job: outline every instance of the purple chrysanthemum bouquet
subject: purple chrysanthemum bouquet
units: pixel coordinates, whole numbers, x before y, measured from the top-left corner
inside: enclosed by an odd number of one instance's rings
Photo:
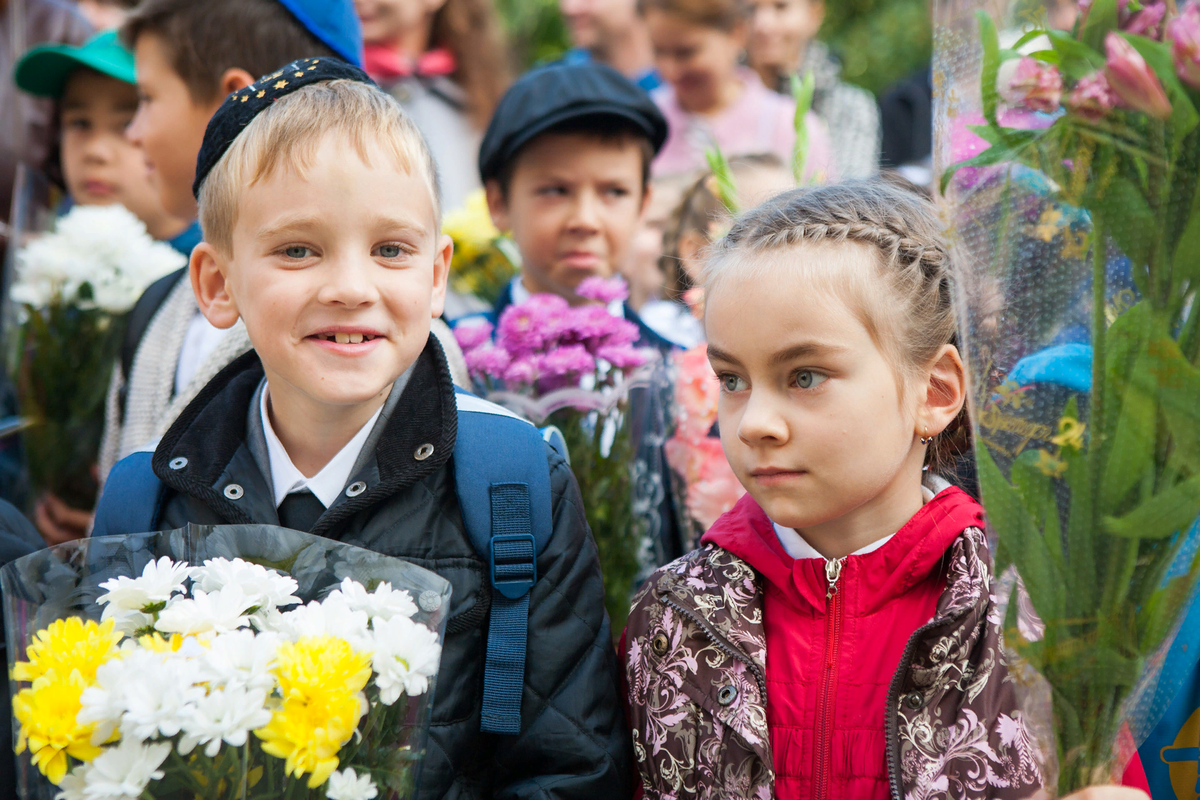
[[[486,322],[461,324],[454,330],[479,393],[541,426],[554,425],[566,440],[572,469],[580,486],[587,518],[599,550],[609,613],[615,631],[622,629],[638,567],[643,521],[634,513],[635,415],[630,413],[630,389],[640,381],[656,355],[637,346],[639,331],[637,325],[610,312],[628,296],[623,279],[588,278],[577,288],[578,295],[596,304],[572,307],[558,295],[537,294],[504,310],[495,327]]]

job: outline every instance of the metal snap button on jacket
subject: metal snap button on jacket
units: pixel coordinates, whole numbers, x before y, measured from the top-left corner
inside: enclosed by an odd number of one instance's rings
[[[667,652],[668,646],[668,642],[667,637],[662,632],[653,637],[652,644],[652,648],[655,654],[661,657]]]
[[[718,703],[725,707],[729,705],[737,698],[737,689],[732,685],[725,685],[719,689],[717,696]]]
[[[414,458],[418,461],[423,461],[429,458],[434,453],[435,447],[430,443],[426,443],[419,446],[414,453]]]
[[[346,496],[352,498],[358,496],[367,490],[367,484],[362,481],[356,481],[347,488],[345,492]]]
[[[226,486],[224,489],[223,493],[226,498],[233,500],[239,500],[244,494],[244,489],[238,484],[234,483]]]
[[[915,710],[921,708],[924,700],[923,695],[919,692],[914,691],[906,695],[903,702],[911,709]]]
[[[441,596],[437,592],[430,590],[426,590],[421,593],[418,598],[418,605],[423,611],[430,612],[436,611],[441,608],[442,602]]]
[[[170,461],[168,465],[171,470],[180,470],[187,466],[189,460],[185,457],[176,457]]]

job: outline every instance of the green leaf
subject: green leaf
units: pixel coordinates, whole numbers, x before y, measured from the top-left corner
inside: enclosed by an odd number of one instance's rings
[[[1102,513],[1111,514],[1118,509],[1130,490],[1141,482],[1147,469],[1152,468],[1156,441],[1156,397],[1151,358],[1147,353],[1152,321],[1148,305],[1143,301],[1122,315],[1108,330],[1105,343],[1107,352],[1105,389],[1106,427],[1100,442],[1104,454],[1098,506]]]
[[[993,125],[997,124],[996,113],[998,102],[997,81],[1000,62],[998,31],[990,15],[983,11],[977,11],[976,16],[980,31],[980,38],[983,50],[981,78],[981,94],[984,116]]]
[[[1118,13],[1117,0],[1095,0],[1088,12],[1084,26],[1080,33],[1080,40],[1089,47],[1099,53],[1104,53],[1104,38],[1108,32],[1118,27]]]
[[[710,169],[716,180],[721,201],[731,215],[735,215],[739,212],[736,197],[736,190],[729,163],[718,145],[714,144],[704,152]]]
[[[1011,471],[1013,482],[1025,501],[1025,506],[1033,515],[1035,525],[1041,528],[1047,548],[1055,561],[1055,565],[1061,570],[1065,569],[1061,526],[1053,479],[1035,465],[1041,457],[1041,452],[1033,448],[1024,451],[1014,460]],[[1070,573],[1064,572],[1064,577],[1069,581],[1071,577]]]
[[[809,69],[802,81],[796,73],[791,74],[790,83],[791,91],[796,104],[794,116],[795,141],[792,159],[792,168],[794,180],[797,185],[803,185],[808,154],[809,141],[806,116],[812,106],[815,87],[814,73]]]
[[[1105,60],[1103,55],[1082,42],[1075,39],[1066,32],[1055,30],[1050,30],[1046,32],[1056,53],[1060,56],[1059,67],[1066,79],[1075,81],[1104,67]]]
[[[1059,593],[1063,585],[1062,577],[1040,532],[1021,495],[1003,476],[985,444],[977,448],[980,484],[990,527],[995,531],[1003,559],[1012,563],[1023,580],[1035,609],[1043,619],[1059,619],[1062,615]]]
[[[1154,247],[1154,234],[1158,229],[1157,220],[1144,196],[1127,175],[1117,172],[1101,196],[1092,195],[1084,200],[1085,205],[1101,217],[1104,230],[1110,233],[1121,251],[1136,264],[1149,263]]]
[[[1103,519],[1103,526],[1106,532],[1117,536],[1135,538],[1163,538],[1178,532],[1191,525],[1200,515],[1200,473],[1156,495],[1127,514],[1119,518],[1108,516]]]

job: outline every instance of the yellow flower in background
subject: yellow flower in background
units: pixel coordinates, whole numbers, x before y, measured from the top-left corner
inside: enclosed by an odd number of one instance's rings
[[[263,742],[263,752],[286,760],[285,773],[297,777],[310,772],[307,786],[313,788],[322,785],[339,765],[338,753],[353,735],[368,705],[362,691],[371,676],[371,655],[354,650],[344,639],[327,635],[301,638],[298,642],[281,644],[277,652],[277,666],[274,671],[279,679],[282,703],[268,725],[254,732]]]
[[[1034,229],[1033,236],[1042,241],[1049,243],[1061,232],[1063,225],[1063,214],[1061,210],[1053,206],[1046,207]]]
[[[493,224],[483,189],[470,194],[462,207],[446,214],[443,223],[443,232],[455,242],[450,272],[451,287],[460,293],[477,296],[492,304],[516,272],[515,261],[506,250],[507,241]]]
[[[443,233],[451,237],[455,245],[454,261],[474,261],[501,233],[493,224],[484,191],[480,189],[473,192],[468,196],[463,206],[446,214],[443,220]]]
[[[169,638],[165,638],[160,632],[141,636],[137,640],[140,647],[151,652],[163,654],[177,652],[181,650],[186,642],[190,639],[205,647],[210,647],[210,643],[204,639],[193,635],[185,635],[177,633],[171,634]]]
[[[18,681],[32,682],[51,671],[66,676],[77,670],[87,684],[93,682],[99,666],[117,655],[119,643],[124,635],[114,629],[115,621],[111,619],[100,624],[72,617],[58,620],[36,634],[27,649],[28,662],[16,662],[11,676]]]
[[[28,747],[33,756],[33,763],[55,786],[62,782],[68,768],[68,756],[84,761],[91,761],[103,751],[90,743],[94,725],[81,725],[75,720],[82,706],[80,697],[89,684],[77,669],[66,675],[50,670],[33,681],[32,687],[19,691],[13,701],[13,713],[20,726],[16,753],[22,753]]]
[[[1057,436],[1051,438],[1051,442],[1062,448],[1068,448],[1076,450],[1081,450],[1083,446],[1083,436],[1086,428],[1085,424],[1076,419],[1068,417],[1064,417],[1060,419],[1058,428],[1059,432]]]
[[[1057,478],[1062,476],[1065,472],[1067,468],[1066,463],[1060,460],[1048,452],[1043,450],[1039,450],[1039,456],[1037,461],[1034,465],[1039,471],[1048,476]]]

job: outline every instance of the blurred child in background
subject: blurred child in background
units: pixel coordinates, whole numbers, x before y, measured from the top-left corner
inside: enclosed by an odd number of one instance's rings
[[[750,12],[747,63],[758,73],[765,85],[785,94],[791,95],[790,81],[793,74],[802,77],[811,72],[814,79],[812,110],[826,125],[830,133],[834,168],[841,179],[864,178],[878,173],[881,132],[879,108],[870,92],[841,80],[841,64],[826,45],[815,38],[824,19],[826,9],[824,0],[746,0]]]
[[[560,0],[560,10],[569,29],[574,48],[563,57],[569,63],[582,63],[592,59],[609,64],[646,91],[650,91],[661,86],[661,79],[654,65],[652,48],[645,24],[637,12],[637,0]]]
[[[503,33],[490,0],[354,0],[361,21],[364,43],[364,66],[368,74],[399,101],[425,135],[437,164],[445,209],[451,211],[463,205],[468,194],[480,186],[475,164],[483,131],[510,79]]]
[[[119,28],[131,10],[137,6],[137,0],[77,0],[78,11],[98,30],[103,31]]]
[[[656,65],[666,85],[651,93],[670,125],[668,140],[652,166],[655,175],[706,168],[705,150],[716,144],[727,157],[755,153],[771,153],[790,164],[795,138],[795,101],[765,87],[756,72],[739,64],[748,37],[746,10],[741,0],[639,0],[639,10],[647,24],[654,51]],[[826,181],[835,178],[829,135],[823,123],[811,112],[806,120],[809,142],[806,177]]]

